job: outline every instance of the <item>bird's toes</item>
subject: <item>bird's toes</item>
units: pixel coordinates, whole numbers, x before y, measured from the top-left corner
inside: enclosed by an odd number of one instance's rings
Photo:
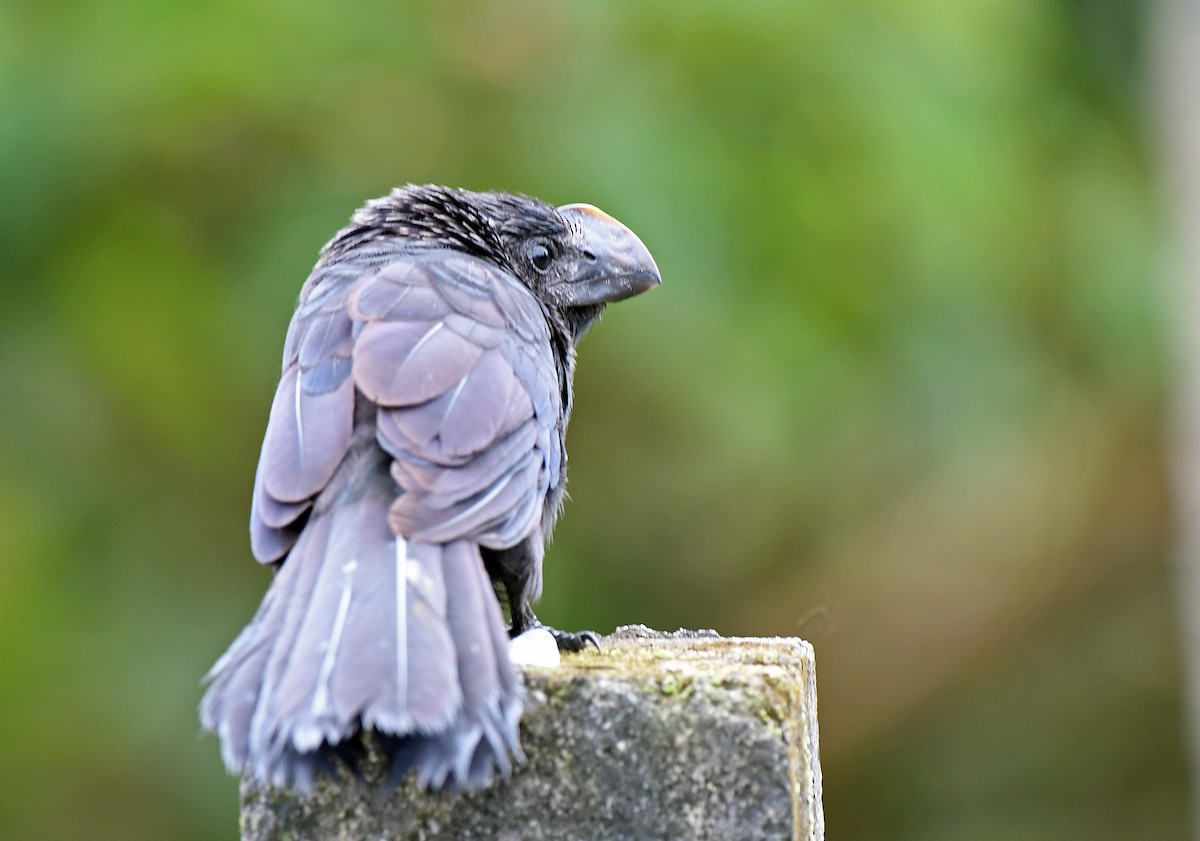
[[[569,632],[547,627],[547,629],[554,638],[560,651],[572,653],[581,652],[591,645],[598,653],[602,650],[598,636],[595,632],[588,630],[577,632]]]

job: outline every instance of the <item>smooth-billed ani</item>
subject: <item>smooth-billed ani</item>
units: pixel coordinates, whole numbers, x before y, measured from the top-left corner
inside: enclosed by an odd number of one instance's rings
[[[520,679],[508,656],[509,637],[538,624],[531,607],[540,594],[544,545],[560,508],[566,477],[565,433],[571,406],[575,345],[606,306],[660,284],[658,269],[646,248],[628,228],[588,204],[555,208],[531,197],[412,185],[370,202],[325,246],[302,291],[286,337],[281,378],[270,413],[252,495],[251,551],[277,571],[257,615],[212,669],[200,713],[204,727],[219,734],[225,765],[263,781],[306,788],[336,753],[347,757],[362,731],[371,731],[385,747],[394,777],[414,767],[423,787],[480,787],[520,755],[517,728],[523,701]],[[512,623],[506,630],[493,584],[504,593]],[[561,647],[580,647],[582,636],[555,632]]]

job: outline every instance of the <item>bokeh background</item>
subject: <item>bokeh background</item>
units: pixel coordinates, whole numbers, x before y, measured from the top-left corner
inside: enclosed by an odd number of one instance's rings
[[[666,282],[652,294],[612,309],[582,347],[571,439],[572,498],[549,555],[542,618],[561,627],[713,627],[727,634],[802,634],[817,646],[827,821],[832,839],[1052,839],[1185,838],[1190,830],[1180,648],[1173,611],[1167,423],[1170,389],[1165,205],[1157,159],[1145,7],[1134,0],[846,0],[598,3],[585,0],[336,4],[301,0],[4,2],[0,10],[0,837],[19,839],[234,839],[238,790],[195,720],[201,677],[253,612],[270,576],[249,558],[248,497],[292,303],[318,249],[362,201],[412,180],[596,203],[634,228],[655,254]]]

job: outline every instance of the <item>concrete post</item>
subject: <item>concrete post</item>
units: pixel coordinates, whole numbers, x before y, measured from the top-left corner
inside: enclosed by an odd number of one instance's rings
[[[242,792],[242,838],[246,841],[325,839],[392,839],[417,841],[491,839],[522,841],[677,839],[821,841],[824,837],[813,650],[807,642],[791,638],[722,638],[711,632],[680,631],[668,635],[631,625],[602,640],[603,652],[566,656],[558,668],[525,670],[528,703],[522,724],[522,743],[529,762],[485,791],[468,794],[431,795],[417,791],[410,781],[394,792],[374,786],[380,769],[368,762],[365,783],[351,778],[321,783],[308,798],[244,782]]]

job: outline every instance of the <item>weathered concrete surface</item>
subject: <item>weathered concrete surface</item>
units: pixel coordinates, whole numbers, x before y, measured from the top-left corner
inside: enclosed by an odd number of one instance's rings
[[[800,639],[721,638],[710,632],[659,633],[634,625],[603,639],[603,652],[567,656],[558,668],[525,670],[528,703],[522,724],[522,743],[529,762],[487,790],[471,794],[432,795],[416,791],[411,783],[391,792],[350,779],[321,783],[308,798],[244,783],[242,790],[242,838],[246,841],[326,839],[385,839],[399,841],[498,839],[505,841],[685,839],[821,841],[823,833],[813,650]]]

